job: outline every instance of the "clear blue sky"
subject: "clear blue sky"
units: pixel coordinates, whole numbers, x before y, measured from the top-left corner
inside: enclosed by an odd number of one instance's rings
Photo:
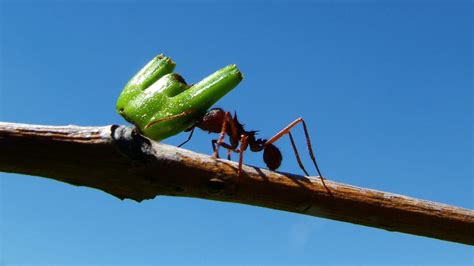
[[[472,29],[473,22],[471,1],[366,1],[318,1],[302,3],[274,2],[247,4],[215,2],[178,4],[123,1],[119,5],[106,1],[81,1],[75,4],[64,1],[16,4],[4,1],[1,5],[1,68],[0,121],[60,125],[101,125],[126,123],[115,112],[115,101],[124,84],[143,64],[159,53],[166,53],[178,63],[176,71],[193,83],[223,66],[236,63],[245,75],[243,82],[217,105],[236,112],[249,129],[260,129],[262,137],[269,137],[295,118],[302,116],[308,123],[323,173],[330,179],[359,186],[393,192],[473,209],[472,104]],[[464,245],[256,207],[186,198],[159,197],[140,203],[119,200],[98,190],[78,187],[43,178],[1,173],[1,235],[0,264],[88,264],[216,264],[231,262],[239,264],[355,264],[384,263],[396,265],[418,264],[467,265],[473,263],[473,249]],[[281,171],[299,173],[288,139],[284,138],[278,145],[285,155]],[[210,136],[198,131],[187,149],[211,154]],[[246,156],[246,163],[263,167],[260,154]],[[300,127],[293,131],[304,152],[304,136]],[[186,138],[185,133],[164,141],[176,145]],[[311,168],[306,153],[304,162]]]

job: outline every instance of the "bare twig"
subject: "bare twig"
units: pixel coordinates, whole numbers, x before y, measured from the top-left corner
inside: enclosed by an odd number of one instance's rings
[[[153,198],[158,195],[182,196],[248,204],[331,219],[450,241],[474,245],[474,211],[389,193],[351,186],[326,180],[325,188],[319,179],[275,172],[244,165],[242,175],[237,179],[237,163],[224,160],[214,159],[209,156],[154,142],[137,134],[130,128],[116,125],[101,127],[84,127],[70,126],[60,127],[5,123],[0,123],[0,171],[42,176],[77,185],[97,188],[122,199],[128,198],[138,201]]]

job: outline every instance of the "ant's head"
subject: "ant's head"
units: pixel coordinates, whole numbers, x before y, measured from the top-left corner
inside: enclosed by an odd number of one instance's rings
[[[211,109],[204,115],[200,121],[196,123],[196,126],[201,129],[208,132],[217,133],[221,132],[222,128],[222,125],[225,118],[225,112],[223,109],[219,108],[215,108]]]
[[[274,170],[278,169],[281,164],[282,160],[282,155],[280,151],[275,145],[271,144],[268,145],[264,147],[263,159],[266,164],[270,170]]]

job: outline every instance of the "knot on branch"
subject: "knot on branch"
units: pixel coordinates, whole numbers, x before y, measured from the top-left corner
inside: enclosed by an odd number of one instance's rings
[[[141,163],[149,161],[154,161],[155,157],[153,153],[153,149],[150,140],[145,137],[138,132],[137,128],[133,127],[128,127],[117,125],[111,125],[111,137],[113,144],[117,147],[121,154],[125,155],[129,159],[134,162],[138,162]]]

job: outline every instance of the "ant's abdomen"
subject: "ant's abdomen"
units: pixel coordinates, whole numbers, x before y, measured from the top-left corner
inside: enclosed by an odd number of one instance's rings
[[[282,160],[282,155],[280,151],[275,145],[271,144],[270,144],[264,148],[263,159],[267,166],[270,170],[274,170],[278,169],[281,164]]]

